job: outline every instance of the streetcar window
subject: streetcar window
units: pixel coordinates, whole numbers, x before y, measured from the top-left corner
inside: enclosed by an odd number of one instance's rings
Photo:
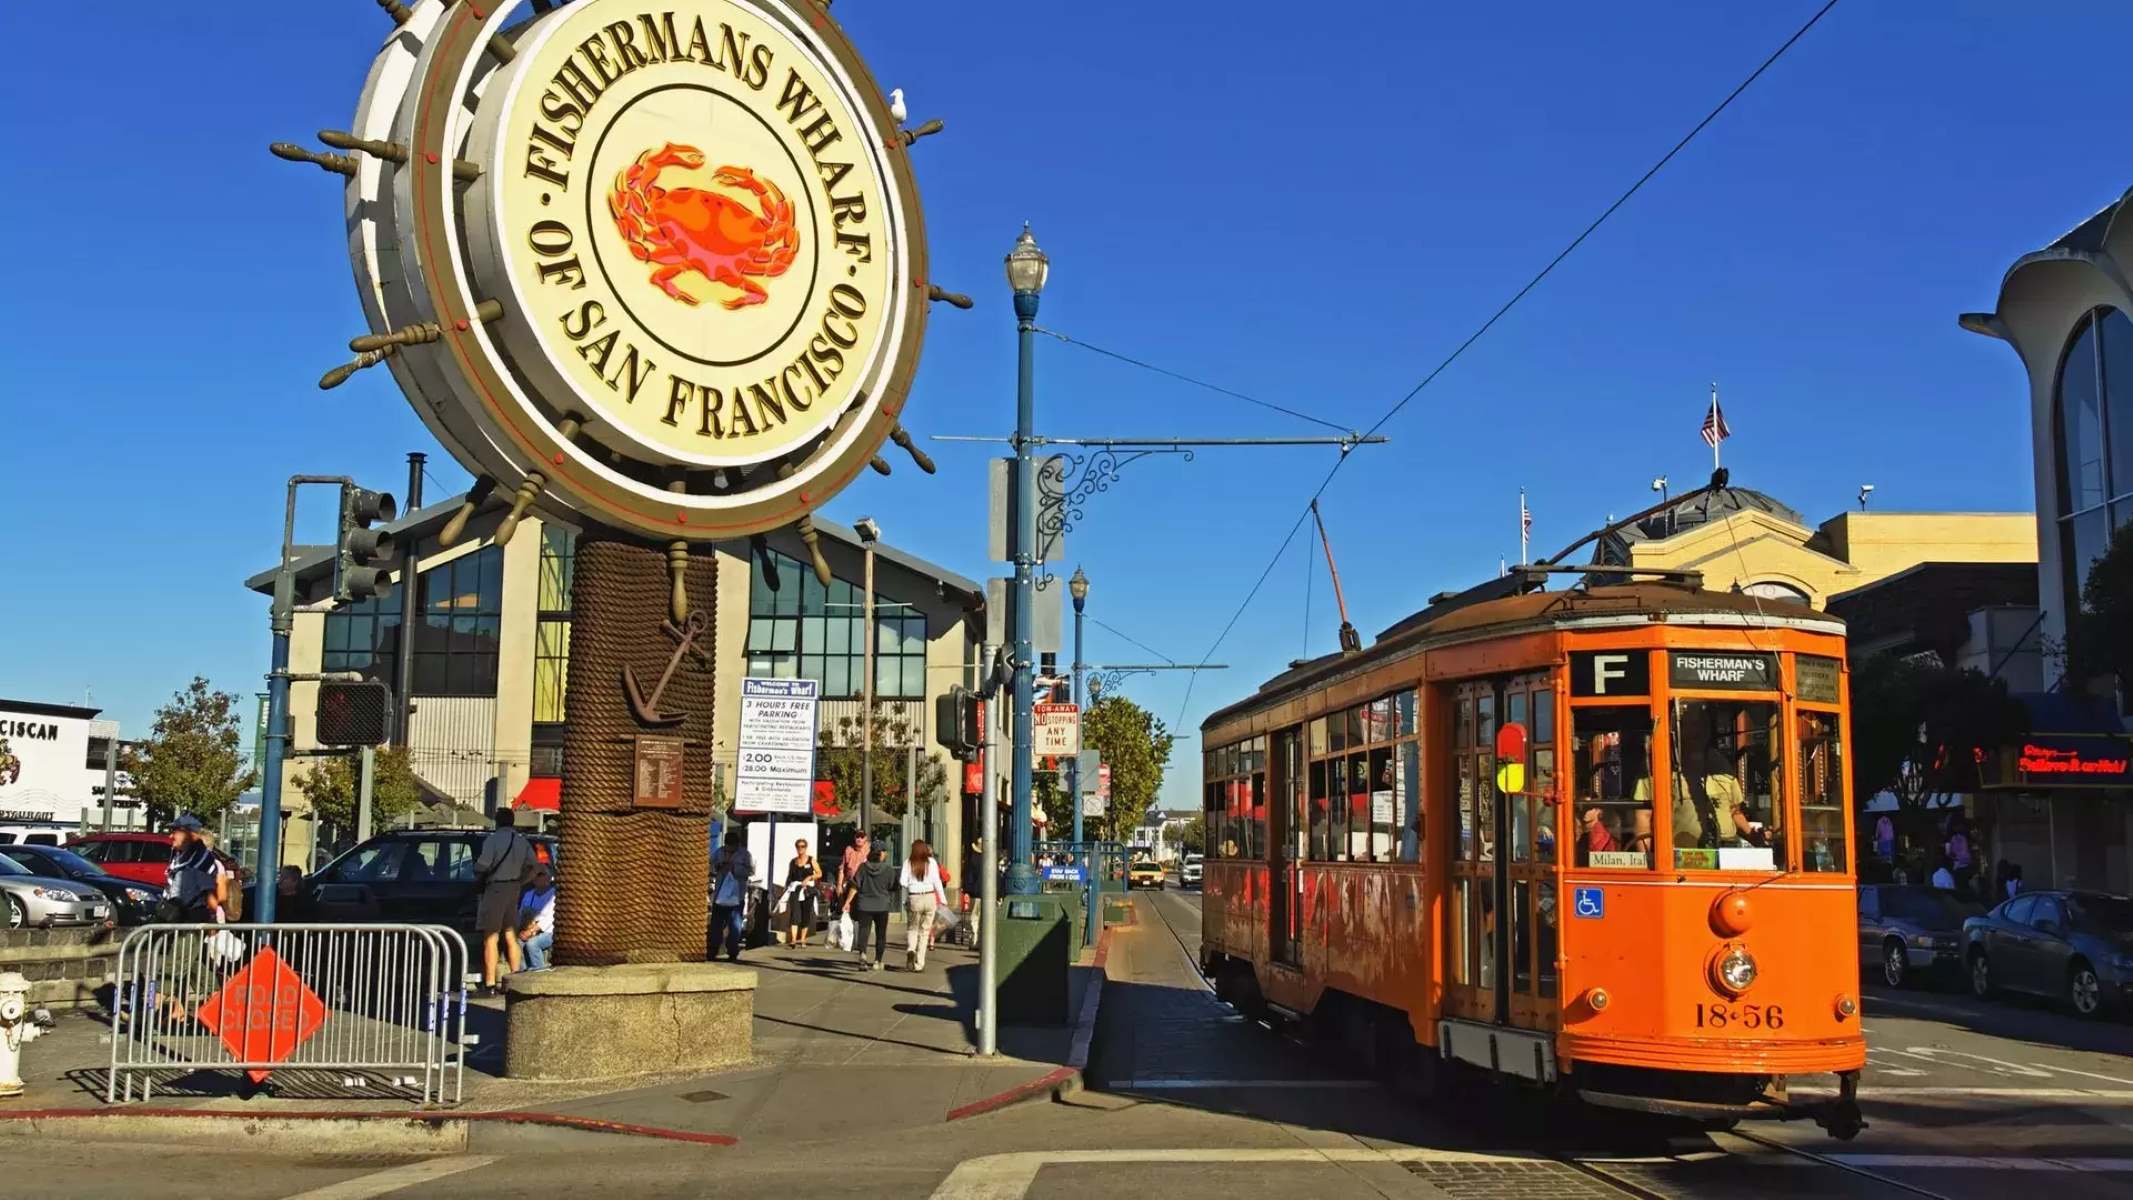
[[[1393,751],[1382,747],[1368,753],[1368,769],[1370,805],[1370,850],[1373,861],[1388,862],[1395,858],[1394,832],[1396,807],[1396,793],[1393,772]]]
[[[1364,743],[1375,744],[1390,741],[1394,736],[1393,713],[1393,702],[1391,697],[1384,697],[1371,702],[1364,711]]]
[[[1416,733],[1418,701],[1417,693],[1411,689],[1394,694],[1392,701],[1395,707],[1396,733],[1401,736],[1411,736]]]
[[[1423,842],[1422,776],[1419,744],[1411,739],[1400,744],[1395,759],[1395,791],[1399,799],[1403,824],[1399,855],[1401,862],[1420,862]]]
[[[1328,842],[1329,858],[1334,861],[1347,861],[1350,856],[1349,828],[1350,821],[1348,760],[1343,756],[1328,760],[1329,811]]]
[[[1311,720],[1307,725],[1308,755],[1315,758],[1327,754],[1328,722],[1322,717]]]
[[[1573,710],[1571,786],[1574,806],[1574,864],[1579,866],[1640,868],[1652,866],[1653,822],[1648,789],[1652,719],[1648,709],[1609,706]]]
[[[1556,861],[1556,824],[1554,703],[1552,690],[1543,689],[1533,693],[1528,790],[1531,794],[1534,826],[1534,858],[1537,863],[1552,863]]]
[[[1365,709],[1361,706],[1348,708],[1341,714],[1346,742],[1344,746],[1336,746],[1335,749],[1354,749],[1363,746],[1368,740],[1365,734]]]
[[[1346,760],[1349,780],[1349,853],[1347,857],[1352,861],[1373,861],[1371,837],[1372,819],[1372,788],[1368,754],[1353,754]]]
[[[1511,827],[1510,861],[1517,863],[1530,862],[1532,837],[1530,815],[1531,803],[1524,794],[1503,796],[1501,801],[1510,807]],[[1507,724],[1529,728],[1528,694],[1514,690],[1505,696],[1505,719]]]
[[[1838,719],[1835,714],[1803,711],[1797,714],[1803,869],[1812,872],[1844,872],[1847,868],[1846,843],[1847,828],[1843,808],[1843,761]]]
[[[1538,935],[1537,953],[1538,965],[1538,997],[1545,999],[1557,996],[1558,980],[1556,965],[1557,945],[1557,918],[1556,887],[1553,881],[1543,880],[1538,886],[1535,912]]]
[[[1778,792],[1778,704],[1769,701],[1685,700],[1674,704],[1672,737],[1674,765],[1670,815],[1676,868],[1735,870],[1778,870],[1785,862],[1783,811]]]
[[[1512,941],[1510,962],[1513,992],[1530,993],[1532,989],[1530,907],[1530,883],[1523,878],[1513,881],[1513,894],[1511,900]]]
[[[1267,857],[1267,830],[1266,825],[1267,775],[1263,769],[1254,772],[1250,780],[1249,805],[1246,821],[1246,853],[1248,857],[1258,858]],[[1263,762],[1263,752],[1256,759]]]
[[[1328,842],[1330,807],[1328,789],[1328,761],[1312,761],[1309,771],[1309,859],[1313,861],[1330,861]]]

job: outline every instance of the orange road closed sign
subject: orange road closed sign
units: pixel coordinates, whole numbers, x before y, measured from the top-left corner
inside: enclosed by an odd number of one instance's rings
[[[197,1018],[241,1061],[283,1062],[317,1032],[326,1014],[321,1000],[271,947],[261,951],[201,1005]],[[254,1068],[247,1073],[255,1084],[264,1081],[271,1072]]]

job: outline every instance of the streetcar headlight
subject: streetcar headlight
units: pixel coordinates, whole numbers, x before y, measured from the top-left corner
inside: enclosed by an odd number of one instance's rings
[[[1756,981],[1758,973],[1757,965],[1751,954],[1743,947],[1729,944],[1720,954],[1714,964],[1712,973],[1714,983],[1722,990],[1733,995],[1743,994]]]
[[[1858,1004],[1856,999],[1848,993],[1840,993],[1837,997],[1835,1003],[1835,1011],[1838,1021],[1846,1020],[1856,1015],[1858,1011]]]
[[[1586,994],[1585,999],[1592,1011],[1596,1013],[1605,1011],[1611,1002],[1611,996],[1603,987],[1592,987]]]

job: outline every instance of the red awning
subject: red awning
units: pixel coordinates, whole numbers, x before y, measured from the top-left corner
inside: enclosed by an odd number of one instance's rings
[[[560,811],[560,779],[553,777],[531,777],[514,800],[514,807],[553,812]]]

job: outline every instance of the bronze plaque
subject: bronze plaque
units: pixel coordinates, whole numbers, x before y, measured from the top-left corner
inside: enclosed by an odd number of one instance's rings
[[[1834,704],[1840,701],[1841,664],[1836,659],[1798,654],[1795,658],[1796,697],[1803,701]]]
[[[640,736],[635,739],[634,802],[635,808],[676,809],[682,805],[684,771],[685,743],[680,737]]]

